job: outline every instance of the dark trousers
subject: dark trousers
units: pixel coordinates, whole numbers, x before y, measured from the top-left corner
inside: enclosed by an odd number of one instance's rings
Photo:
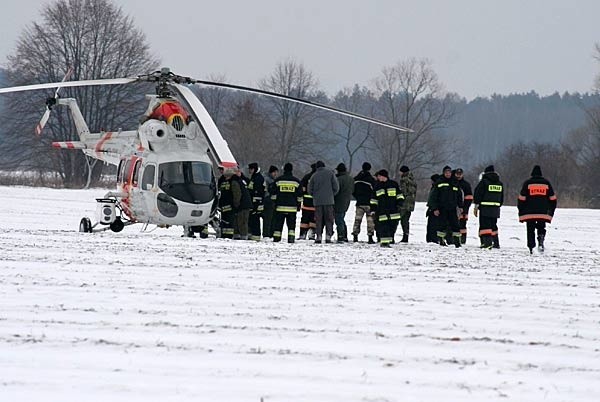
[[[460,229],[456,209],[442,209],[444,210],[439,210],[440,214],[436,217],[437,225],[437,236],[441,238],[446,238],[446,232],[448,229],[452,231],[452,236],[460,239]]]
[[[381,244],[388,244],[392,243],[394,235],[395,230],[398,224],[398,220],[391,220],[387,215],[377,216],[377,234]]]
[[[273,233],[273,227],[274,204],[270,198],[266,198],[264,203],[263,218],[263,237],[272,237]]]
[[[234,237],[236,238],[240,237],[244,239],[248,239],[249,219],[250,209],[245,209],[244,210],[240,210],[236,212],[235,216],[236,216],[235,220],[234,229]]]
[[[288,242],[294,242],[295,238],[296,213],[291,213],[277,212],[277,210],[274,214],[273,225],[273,238],[276,243],[282,239],[282,234],[284,222],[286,223],[288,230],[288,237],[287,235]]]
[[[302,213],[300,223],[300,228],[301,234],[306,232],[311,228],[315,229],[314,228],[316,227],[315,218],[315,210],[313,209],[307,209],[303,207],[302,209]],[[312,207],[308,207],[306,208],[310,208]]]
[[[220,223],[221,235],[222,238],[233,238],[234,232],[234,227],[236,216],[233,211],[221,212],[221,219]]]
[[[345,222],[345,216],[346,212],[342,212],[335,212],[335,221],[337,233],[337,236],[338,240],[345,239],[347,239],[347,226]]]
[[[479,215],[479,235],[481,239],[481,245],[491,245],[495,236],[497,238],[498,234],[497,217],[491,217]]]
[[[323,229],[325,226],[326,235],[326,239],[330,239],[333,235],[334,211],[334,205],[321,205],[315,207],[316,233],[316,240],[322,240],[322,235]]]
[[[437,233],[437,225],[436,218],[433,214],[433,211],[429,210],[428,210],[426,215],[427,217],[427,223],[426,242],[431,243],[436,243],[438,242]]]
[[[541,236],[543,242],[546,232],[545,225],[546,227],[546,222],[542,220],[532,220],[526,222],[527,228],[527,245],[530,249],[536,247],[536,236],[535,232],[537,228],[538,240]]]
[[[261,228],[260,221],[261,213],[257,211],[251,211],[248,222],[250,238],[253,240],[260,240],[261,234]]]

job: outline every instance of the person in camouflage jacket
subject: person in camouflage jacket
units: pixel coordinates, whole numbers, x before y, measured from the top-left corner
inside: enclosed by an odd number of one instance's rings
[[[404,165],[400,169],[401,176],[399,181],[399,185],[402,193],[404,196],[404,201],[400,210],[401,217],[400,221],[403,233],[403,236],[401,242],[405,243],[408,242],[409,234],[409,221],[413,210],[414,212],[416,198],[417,184],[413,175],[408,166]]]

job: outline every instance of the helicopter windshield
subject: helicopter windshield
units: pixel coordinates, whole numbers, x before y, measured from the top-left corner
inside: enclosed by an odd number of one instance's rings
[[[181,201],[190,203],[199,204],[211,202],[214,198],[216,194],[216,187],[212,170],[212,165],[206,162],[184,161],[163,163],[159,165],[159,185],[160,189],[170,196]]]

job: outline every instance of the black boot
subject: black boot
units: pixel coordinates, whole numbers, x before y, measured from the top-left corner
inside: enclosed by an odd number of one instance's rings
[[[373,235],[369,235],[368,238],[368,244],[375,244],[375,242],[373,238]]]
[[[539,234],[537,240],[538,238],[538,251],[540,252],[544,252],[544,241],[545,235],[543,234]]]
[[[455,247],[458,248],[462,247],[461,246],[461,237],[458,236],[454,236],[453,238]]]
[[[461,244],[466,244],[467,236],[467,234],[466,233],[462,233],[461,236]]]
[[[404,243],[408,243],[408,234],[403,234],[402,240],[399,242]]]
[[[358,240],[358,236],[357,234],[353,234],[353,242],[356,243],[360,240]]]
[[[492,244],[492,240],[491,235],[482,235],[481,238],[481,244],[480,248],[483,249],[491,249],[493,245]]]
[[[300,229],[300,233],[298,239],[299,240],[306,240],[308,229],[302,228]]]
[[[498,235],[493,235],[492,238],[493,248],[498,249],[500,248],[499,239]]]
[[[447,244],[444,238],[445,237],[438,237],[438,244],[441,246],[447,246]]]

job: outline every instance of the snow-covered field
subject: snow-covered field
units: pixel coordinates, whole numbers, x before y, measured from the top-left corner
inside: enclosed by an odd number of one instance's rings
[[[517,222],[516,209],[504,206],[500,223],[501,250],[478,250],[476,218],[470,218],[468,246],[458,249],[424,243],[424,206],[419,204],[413,216],[411,242],[384,249],[367,244],[317,245],[304,241],[295,244],[182,238],[180,227],[140,234],[139,224],[118,233],[83,234],[76,231],[81,216],[94,216],[95,199],[106,191],[0,187],[0,401],[552,401],[600,401],[600,210],[557,210],[555,221],[548,229],[546,254],[530,256],[525,244],[525,226]],[[354,220],[352,207],[346,222]]]

